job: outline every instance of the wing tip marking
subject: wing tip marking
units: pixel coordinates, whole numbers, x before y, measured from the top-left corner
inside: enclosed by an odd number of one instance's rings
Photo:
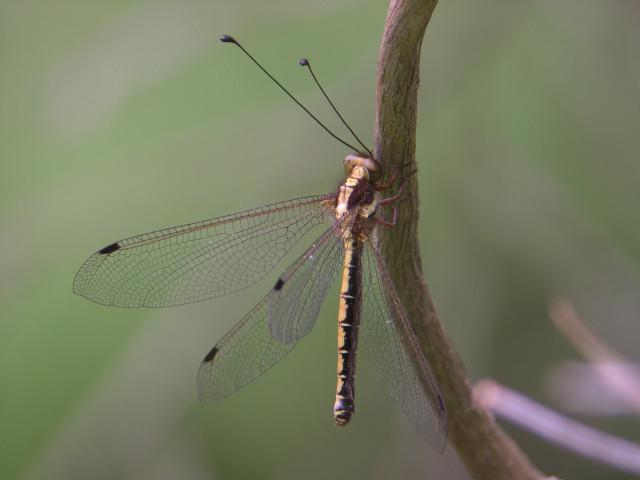
[[[203,362],[204,363],[208,363],[212,362],[215,356],[217,355],[218,351],[219,351],[217,346],[214,346],[207,354],[204,359]]]
[[[121,248],[120,243],[116,242],[111,244],[110,244],[98,251],[98,253],[104,255],[108,255],[120,249]]]
[[[283,287],[285,282],[284,281],[282,278],[278,278],[278,279],[273,288],[276,291],[280,291]]]

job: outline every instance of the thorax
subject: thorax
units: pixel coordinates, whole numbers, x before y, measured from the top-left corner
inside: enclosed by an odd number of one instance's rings
[[[354,231],[369,230],[373,228],[375,214],[379,200],[379,194],[375,189],[372,180],[372,175],[376,178],[379,174],[379,164],[371,159],[353,156],[348,156],[345,160],[345,167],[346,179],[340,186],[335,208],[335,217],[340,220],[348,211],[356,215],[352,227],[345,232],[345,237],[351,237]]]

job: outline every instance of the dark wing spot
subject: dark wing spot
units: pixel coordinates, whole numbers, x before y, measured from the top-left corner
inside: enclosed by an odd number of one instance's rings
[[[101,249],[98,253],[106,255],[108,255],[120,249],[120,245],[116,242],[109,245]]]
[[[273,288],[277,291],[280,291],[284,285],[284,282],[282,278],[279,278]]]
[[[204,363],[208,363],[212,361],[218,352],[218,347],[216,346],[214,346],[211,350],[205,357],[203,361]]]
[[[445,412],[446,411],[446,407],[445,406],[444,401],[441,395],[437,395],[439,406],[441,412]]]

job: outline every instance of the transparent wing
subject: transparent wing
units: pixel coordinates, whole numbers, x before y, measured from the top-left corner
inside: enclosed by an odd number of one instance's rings
[[[105,247],[88,258],[77,273],[74,283],[74,292],[97,303],[125,307],[160,307],[198,302],[240,290],[254,284],[273,268],[307,231],[326,220],[334,194],[330,194],[286,201],[213,219],[152,232],[128,238]]]
[[[398,401],[402,413],[438,452],[444,450],[447,438],[447,415],[445,405],[428,363],[423,355],[379,251],[369,238],[366,243],[363,259],[363,314],[360,332],[362,344],[376,360],[378,371],[388,386],[390,394]]]
[[[324,298],[342,264],[342,240],[341,231],[348,218],[337,222],[314,243],[277,281],[270,293],[262,300],[230,331],[225,335],[203,360],[198,373],[198,390],[201,401],[206,402],[225,397],[257,378],[293,349],[297,341],[309,332],[313,326]]]

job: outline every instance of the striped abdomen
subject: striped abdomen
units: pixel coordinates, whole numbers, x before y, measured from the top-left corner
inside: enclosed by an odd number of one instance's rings
[[[358,333],[361,318],[362,286],[362,243],[356,238],[349,236],[345,240],[345,246],[342,282],[340,293],[338,327],[338,354],[336,399],[334,407],[334,416],[337,425],[342,426],[347,424],[355,411],[354,400],[355,395],[354,388]]]

